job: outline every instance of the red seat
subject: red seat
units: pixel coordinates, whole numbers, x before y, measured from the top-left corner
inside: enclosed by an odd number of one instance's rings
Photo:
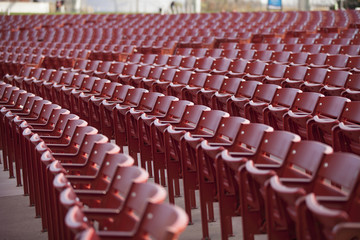
[[[185,209],[189,216],[191,223],[191,206],[196,205],[194,192],[197,188],[198,183],[197,178],[197,164],[191,151],[188,152],[189,149],[185,147],[185,139],[184,135],[191,133],[191,136],[196,138],[207,137],[212,137],[215,133],[223,117],[227,117],[230,115],[228,113],[218,110],[212,110],[208,111],[203,111],[199,120],[194,126],[190,127],[182,127],[178,125],[176,126],[172,125],[167,128],[167,133],[170,141],[166,141],[166,148],[169,153],[174,153],[178,155],[180,165],[182,168],[181,175],[177,174],[177,176],[172,176],[172,178],[178,178],[182,175],[183,180],[184,192]],[[171,162],[174,164],[173,160],[168,159],[167,163]],[[168,182],[168,185],[172,184],[172,182]],[[170,178],[168,175],[168,179]],[[170,190],[169,193],[170,196]]]
[[[350,75],[346,83],[344,88],[345,88],[340,95],[346,97],[354,101],[359,101],[360,99],[360,94],[359,96],[360,90],[360,74],[356,73]]]
[[[141,100],[146,101],[146,99],[142,100],[143,98],[143,94],[148,93],[148,91],[144,89],[140,88],[136,88],[132,89],[129,89],[125,98],[124,101],[119,104],[116,104],[115,107],[112,107],[112,113],[114,134],[117,146],[118,144],[123,151],[123,146],[125,146],[127,142],[126,137],[126,123],[125,118],[126,112],[130,110],[130,108],[138,106]]]
[[[360,163],[358,156],[347,153],[336,152],[325,157],[316,174],[313,178],[308,181],[296,181],[291,178],[280,178],[276,176],[272,177],[269,182],[269,189],[267,192],[267,199],[269,210],[272,209],[270,217],[275,220],[270,222],[275,222],[280,227],[277,229],[273,226],[269,234],[275,237],[280,236],[284,238],[288,238],[295,235],[294,223],[300,223],[305,211],[303,210],[296,211],[296,207],[302,209],[305,198],[299,199],[309,193],[313,192],[319,198],[342,200],[348,199],[356,186],[356,179],[358,179],[358,174]],[[306,238],[309,230],[302,229],[297,224],[297,236],[299,239]],[[343,173],[351,177],[345,178]],[[339,164],[339,159],[341,159],[341,164]],[[346,193],[343,189],[347,189]],[[319,229],[326,229],[324,228],[316,228]]]
[[[215,163],[216,153],[219,153],[222,148],[233,144],[242,124],[248,124],[249,121],[240,117],[225,117],[220,120],[219,126],[213,136],[208,136],[198,137],[190,133],[184,135],[185,145],[188,154],[188,158],[195,160],[197,164],[199,184],[200,200],[202,221],[203,237],[208,237],[209,235],[207,224],[208,216],[210,220],[214,220],[213,208],[212,204],[216,196],[216,174],[212,170]],[[204,143],[213,151],[208,151],[209,155],[203,155],[201,147]],[[209,211],[209,216],[207,213],[207,208]],[[216,152],[212,149],[216,148]]]
[[[352,102],[347,102],[340,116],[338,124],[337,122],[332,129],[332,140],[333,146],[336,151],[344,151],[359,154],[360,150],[359,145],[358,135],[359,131],[359,118],[357,109],[359,105],[359,101],[354,101]]]
[[[349,73],[348,71],[330,71],[326,70],[326,76],[323,75],[325,72],[324,70],[318,70],[315,72],[317,72],[322,75],[316,75],[318,76],[312,75],[311,77],[307,77],[304,82],[300,85],[300,89],[304,91],[320,92],[320,89],[324,86],[328,84],[336,84],[336,82],[341,85],[343,82],[343,86],[344,85],[348,77]]]
[[[141,152],[141,167],[146,168],[146,165],[149,173],[150,177],[152,177],[151,149],[150,146],[145,153],[144,138],[143,140],[144,135],[140,134],[140,131],[142,131],[143,127],[142,115],[145,114],[149,117],[160,117],[166,115],[173,101],[178,101],[177,97],[158,95],[162,93],[159,93],[152,92],[148,94],[144,94],[144,99],[146,96],[146,100],[147,104],[145,108],[141,106],[142,102],[140,102],[137,108],[132,108],[126,115],[126,129],[128,148],[129,154],[136,157],[137,153]],[[151,104],[152,99],[155,99],[155,102]]]
[[[251,239],[253,235],[262,231],[264,227],[263,223],[275,225],[273,220],[268,223],[266,219],[266,213],[271,211],[275,208],[266,208],[265,200],[267,196],[266,194],[267,182],[272,176],[276,176],[280,178],[290,178],[296,181],[311,181],[316,175],[316,173],[322,163],[323,159],[334,151],[330,146],[314,141],[304,141],[294,141],[289,148],[287,147],[282,157],[276,155],[276,151],[268,157],[263,157],[263,161],[258,158],[247,161],[244,167],[240,168],[240,185],[241,212],[244,219],[243,223],[244,235],[244,239]],[[241,184],[245,181],[249,184]],[[270,138],[267,140],[270,142]]]

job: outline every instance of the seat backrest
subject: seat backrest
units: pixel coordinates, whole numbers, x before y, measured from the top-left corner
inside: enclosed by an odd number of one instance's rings
[[[129,193],[132,187],[133,183],[142,183],[148,181],[148,173],[143,169],[139,167],[135,166],[129,166],[125,167],[118,167],[112,182],[109,189],[104,197],[97,207],[106,208],[116,208],[121,209],[127,197],[129,197]]]
[[[303,92],[298,94],[293,104],[290,109],[292,111],[296,111],[294,112],[300,111],[308,113],[310,113],[314,112],[314,110],[319,100],[323,95],[319,93],[313,92]]]
[[[155,106],[160,96],[165,96],[161,93],[155,92],[145,92],[142,96],[138,106],[135,108],[138,110],[142,110],[151,111]]]
[[[190,79],[188,83],[186,84],[192,87],[194,86],[197,87],[203,87],[205,83],[208,76],[208,74],[206,73],[196,73],[196,72],[192,74]]]
[[[183,57],[180,64],[180,67],[189,68],[193,68],[197,59],[197,57],[193,56],[185,56],[187,57]]]
[[[161,75],[161,74],[165,68],[166,67],[158,66],[153,67],[155,66],[153,66],[150,71],[148,77],[147,75],[147,79],[159,79]]]
[[[347,102],[350,102],[350,100],[344,97],[336,96],[326,96],[320,98],[315,108],[313,115],[322,116],[324,117],[337,119],[339,118],[342,111],[343,111],[344,107]]]
[[[304,79],[304,81],[312,83],[322,83],[325,81],[326,77],[327,73],[328,75],[328,70],[325,68],[309,68]]]
[[[179,235],[184,231],[188,223],[188,217],[186,213],[180,208],[174,205],[171,205],[167,203],[157,204],[150,202],[148,205],[139,227],[137,234],[140,239],[146,236],[149,236],[154,239],[160,239],[169,240],[178,239]]]
[[[113,62],[110,67],[108,71],[110,73],[118,73],[118,74],[122,73],[123,70],[126,64],[127,63],[121,62]]]
[[[247,124],[242,124],[240,128],[234,141],[234,144],[230,147],[229,148],[229,152],[246,152],[255,153],[265,132],[269,132],[273,131],[273,128],[267,125],[260,123],[251,123]]]
[[[155,57],[154,62],[154,64],[157,65],[161,66],[166,65],[169,59],[170,55],[164,54],[159,54]]]
[[[114,223],[106,228],[110,230],[133,231],[138,231],[142,228],[139,224],[143,219],[149,203],[154,203],[159,204],[163,203],[166,198],[166,190],[159,185],[153,183],[147,182],[143,182],[141,183],[133,183],[130,190],[128,195],[125,200],[122,210],[117,218],[114,219]]]
[[[182,116],[182,117],[179,123],[175,124],[173,124],[173,126],[178,127],[186,126],[190,126],[194,127],[197,126],[198,121],[199,121],[203,111],[209,111],[210,109],[209,107],[202,105],[188,105],[185,112]]]
[[[184,58],[183,55],[171,55],[168,60],[167,63],[168,66],[176,67],[180,66],[181,63],[183,58]],[[191,55],[186,55],[189,56]]]
[[[231,63],[229,68],[229,72],[238,73],[244,73],[247,65],[248,63],[248,61],[244,59],[237,59],[235,60]]]
[[[142,98],[143,94],[149,92],[145,89],[141,88],[133,88],[129,89],[125,98],[125,99],[121,105],[136,106],[137,106]]]
[[[324,82],[324,85],[335,86],[339,87],[343,87],[345,84],[347,80],[350,73],[349,71],[340,71],[334,70],[336,71],[329,71]]]
[[[253,57],[256,52],[256,50],[248,49],[250,50],[239,50],[237,56],[237,58],[246,60],[250,60],[254,58]]]
[[[308,64],[321,65],[325,64],[326,61],[328,56],[326,53],[316,53],[312,54],[309,54],[309,55],[306,62]]]
[[[96,71],[103,72],[108,72],[110,69],[113,63],[114,62],[108,61],[101,61],[98,66],[96,70]]]
[[[145,78],[149,75],[151,68],[151,66],[149,65],[140,65],[137,69],[137,70],[134,76],[138,77],[142,77]]]
[[[139,66],[138,64],[134,63],[130,63],[126,65],[125,65],[122,72],[120,73],[124,75],[128,75],[132,76],[136,74],[137,69]]]
[[[288,61],[291,63],[300,64],[305,64],[308,57],[309,53],[305,52],[298,52],[296,53],[291,53]]]
[[[281,89],[277,89],[274,97],[271,102],[271,105],[274,106],[280,106],[290,108],[295,100],[295,99],[297,95],[298,94],[302,92],[298,89],[294,88],[279,88]]]
[[[291,80],[303,80],[306,75],[308,68],[304,66],[288,66],[284,75],[284,78],[289,78]]]
[[[77,59],[74,64],[74,67],[72,68],[77,69],[86,69],[87,64],[91,61],[90,60],[84,59]]]
[[[311,178],[315,177],[324,157],[328,155],[333,153],[333,149],[329,146],[325,144],[318,141],[303,140],[293,144],[286,158],[285,162],[283,166],[278,173],[277,173],[279,177],[290,178]]]
[[[326,59],[325,64],[334,67],[346,67],[349,57],[348,55],[338,54],[332,54],[334,55],[329,55]]]
[[[262,75],[264,71],[266,66],[267,66],[267,63],[260,61],[256,61],[248,63],[246,67],[245,72],[246,73],[254,75]]]
[[[299,135],[290,132],[288,131],[276,130],[272,132],[265,132],[254,158],[252,158],[255,164],[263,164],[278,165],[282,165],[284,162],[288,153],[295,142],[300,142],[301,138]]]
[[[222,85],[225,78],[225,76],[221,75],[210,75],[212,76],[208,76],[203,87],[203,89],[210,90],[219,90]]]
[[[207,70],[211,69],[213,63],[215,59],[211,57],[200,57],[202,58],[198,58],[195,63],[194,66],[195,69],[202,69]]]
[[[313,184],[312,192],[319,196],[348,196],[349,193],[353,193],[354,188],[359,180],[360,174],[360,161],[359,156],[354,154],[342,152],[336,152],[327,156],[320,167]]]
[[[159,76],[159,80],[163,81],[167,81],[169,82],[173,81],[174,78],[178,70],[177,69],[169,68],[164,68],[161,73],[160,78]]]
[[[174,78],[172,82],[178,84],[188,84],[188,83],[190,80],[192,76],[193,72],[191,71],[179,70],[181,71],[177,71]]]
[[[307,52],[311,54],[316,53],[320,53],[320,52],[322,45],[323,44],[304,44],[301,51],[303,52]]]
[[[274,97],[277,90],[282,88],[280,86],[273,84],[261,84],[257,85],[254,95],[252,97],[252,101],[270,103],[273,98]]]
[[[265,67],[265,69],[263,73],[263,75],[270,77],[274,77],[279,78],[283,77],[287,68],[287,65],[282,64],[278,64],[274,63],[275,64],[270,64]]]
[[[235,94],[237,91],[240,85],[243,80],[240,78],[224,78],[224,80],[219,90],[218,89],[218,93],[224,93]]]

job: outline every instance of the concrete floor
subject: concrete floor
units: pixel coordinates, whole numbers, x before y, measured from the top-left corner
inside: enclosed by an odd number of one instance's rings
[[[41,219],[35,217],[35,208],[29,206],[29,198],[23,195],[23,191],[22,187],[16,187],[16,183],[15,179],[9,179],[8,171],[3,171],[3,164],[0,164],[0,240],[27,239],[38,239],[36,240],[48,239],[47,233],[41,232]],[[193,240],[202,238],[200,208],[191,210],[194,224],[187,227],[180,237],[181,240]],[[218,215],[218,205],[214,204],[215,212],[215,217],[216,221],[209,223],[210,238],[214,240],[221,239],[220,227],[220,223]],[[229,239],[242,239],[241,221],[241,217],[235,217],[233,220],[233,227],[235,236]],[[175,199],[177,205],[184,208],[184,201],[183,196]],[[262,239],[264,236],[257,236],[256,239]],[[151,182],[153,179],[149,179]],[[197,200],[199,199],[197,195]]]

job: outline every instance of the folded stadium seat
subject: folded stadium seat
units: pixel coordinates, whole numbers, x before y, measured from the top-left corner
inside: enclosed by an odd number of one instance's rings
[[[2,127],[2,131],[1,129],[2,135],[3,155],[4,163],[6,160],[8,164],[3,165],[9,168],[9,173],[10,177],[14,177],[13,167],[13,163],[18,160],[15,155],[16,153],[14,149],[14,141],[9,142],[5,140],[8,138],[12,138],[16,139],[15,132],[16,127],[14,123],[14,118],[20,118],[21,115],[21,120],[36,121],[40,120],[42,116],[41,114],[46,105],[50,105],[50,101],[40,99],[32,101],[29,100],[30,104],[33,103],[33,105],[29,106],[32,109],[26,109],[25,112],[17,112],[15,116],[11,111],[7,111],[3,118]],[[2,112],[5,113],[4,109]]]
[[[338,201],[349,199],[354,190],[356,182],[354,180],[358,178],[359,162],[358,156],[348,153],[336,152],[325,157],[316,174],[310,181],[304,181],[298,182],[291,178],[281,178],[274,176],[270,179],[266,200],[269,205],[269,218],[270,222],[276,223],[278,227],[270,225],[270,231],[267,233],[275,237],[290,238],[295,235],[295,227],[298,229],[296,233],[298,237],[302,238],[307,236],[301,234],[309,234],[308,230],[300,233],[301,229],[299,224],[304,217],[303,215],[305,212],[302,207],[304,203],[305,198],[301,198],[311,192],[320,199],[323,197],[330,200],[334,198]],[[344,173],[352,178],[344,178]],[[337,164],[339,159],[342,159],[341,164]],[[346,192],[341,189],[349,189]],[[299,211],[295,210],[299,207]],[[323,181],[324,178],[328,181]]]
[[[182,91],[186,86],[190,87],[191,86],[203,86],[205,82],[208,75],[207,73],[195,73],[191,71],[186,71],[182,70],[176,74],[172,82],[169,83],[167,87],[167,94],[165,95],[170,95],[175,96],[181,99],[182,97]],[[162,88],[164,87],[163,85]]]
[[[254,50],[250,49],[248,50],[239,50],[239,51],[236,57],[238,59],[244,59],[250,61],[250,60],[254,60],[254,56],[257,51],[258,50]]]
[[[27,85],[32,85],[27,88],[31,89],[34,94],[39,96],[43,96],[42,85],[45,82],[49,81],[51,82],[56,79],[56,81],[60,81],[58,80],[60,79],[62,74],[66,72],[64,71],[58,71],[54,69],[46,69],[43,71],[41,71],[39,78],[33,78],[27,79],[25,80]]]
[[[353,101],[359,101],[360,99],[359,95],[360,87],[360,75],[359,73],[355,73],[350,75],[346,83],[344,88],[346,88],[342,91],[341,95],[350,99]]]
[[[104,239],[115,237],[128,237],[132,239],[141,239],[145,236],[149,236],[154,237],[157,239],[165,239],[170,240],[177,239],[181,233],[186,227],[188,223],[188,219],[185,213],[179,208],[173,205],[168,204],[164,203],[160,204],[149,202],[148,206],[144,214],[144,217],[142,217],[138,227],[137,232],[125,234],[122,232],[112,231],[107,233],[106,231],[102,231],[94,233],[95,230],[91,227],[83,229],[76,230],[77,236],[76,234],[77,239],[87,239],[89,236],[92,239],[99,239],[98,236]],[[84,222],[83,216],[77,213],[73,213],[69,210],[67,217],[66,216],[67,223],[70,227],[75,226],[79,226],[79,222]],[[71,220],[67,220],[70,218],[69,214],[78,215],[77,221]],[[76,206],[71,209],[72,211],[80,209]],[[82,226],[86,226],[83,223]]]
[[[288,60],[290,56],[291,52],[287,51],[280,51],[278,52],[274,51],[270,59],[273,63],[288,63]]]
[[[352,38],[343,37],[341,38],[336,38],[332,40],[331,44],[336,45],[350,45],[350,40],[351,42]]]
[[[282,39],[281,42],[281,43],[288,44],[297,44],[299,40],[299,38],[297,37],[286,37]]]
[[[143,95],[149,92],[145,89],[141,88],[133,88],[128,90],[127,94],[123,102],[120,103],[115,105],[112,110],[113,129],[116,142],[116,144],[120,146],[120,147],[123,152],[123,146],[127,145],[126,134],[126,124],[125,117],[124,117],[129,110],[134,107],[136,108],[139,105],[140,101],[147,101],[145,100],[147,99],[143,100]]]
[[[240,78],[224,78],[223,84],[221,86],[219,90],[211,94],[211,96],[208,96],[204,99],[208,99],[207,101],[211,100],[211,108],[214,109],[222,110],[226,111],[226,102],[231,96],[235,95],[238,90],[240,86],[243,82],[244,80]],[[205,101],[201,95],[200,98],[201,96],[200,102],[205,102]]]
[[[200,137],[198,138],[209,136],[209,137],[213,136],[219,126],[220,122],[223,117],[229,117],[229,114],[223,111],[217,110],[211,110],[209,111],[203,111],[199,120],[196,125],[190,128],[185,128],[178,126],[170,125],[167,129],[167,134],[169,141],[165,142],[166,149],[169,153],[174,152],[178,155],[179,159],[179,163],[182,168],[181,173],[183,180],[184,194],[185,208],[191,223],[191,207],[196,206],[195,197],[195,190],[198,189],[197,172],[197,164],[191,152],[187,152],[184,142],[185,137],[183,136],[186,134],[191,133],[193,137]],[[170,176],[172,178],[179,179],[180,177],[178,172],[177,176]],[[167,161],[169,167],[169,161],[175,162],[168,157]],[[168,185],[173,184],[168,180]],[[168,175],[168,179],[171,178]]]
[[[291,53],[289,59],[288,58],[288,63],[291,65],[306,65],[306,63],[309,53],[305,52],[299,52],[295,53]]]
[[[354,56],[359,55],[360,49],[360,45],[342,45],[340,49],[339,54],[346,54],[352,56]]]
[[[71,109],[71,107],[70,94],[73,89],[80,89],[83,85],[85,90],[86,88],[86,84],[91,83],[92,85],[96,78],[94,77],[88,77],[87,75],[74,73],[74,75],[71,83],[67,85],[56,85],[54,86],[56,98],[60,100],[58,101],[61,102],[62,107],[67,109]],[[67,76],[71,76],[68,71]],[[70,78],[67,79],[70,80]]]
[[[226,49],[224,50],[223,50],[220,57],[231,59],[233,60],[236,59],[238,54],[240,50],[236,49]]]
[[[214,74],[221,75],[225,74],[228,70],[232,61],[233,60],[226,58],[222,57],[218,57],[220,58],[215,59],[211,67],[210,74]]]
[[[170,106],[172,101],[178,101],[178,99],[172,96],[165,96],[160,93],[152,92],[144,95],[146,102],[140,101],[138,108],[132,108],[127,112],[125,116],[126,126],[126,137],[128,145],[129,154],[136,157],[133,158],[137,160],[137,153],[140,153],[139,138],[139,130],[142,126],[142,122],[141,118],[142,114],[146,114],[150,116],[161,116],[165,114],[168,110]],[[152,172],[151,159],[145,157],[145,156],[141,158],[141,166],[145,169],[147,165],[150,177],[152,177]]]
[[[359,142],[357,137],[359,130],[359,118],[356,110],[359,105],[359,101],[354,101],[352,102],[347,102],[340,116],[338,123],[336,123],[332,129],[332,141],[335,151],[339,151],[350,152],[354,153],[359,154]]]
[[[244,74],[247,64],[249,63],[248,60],[242,59],[236,59],[231,63],[227,72],[227,73],[224,74],[229,77],[242,77]]]
[[[226,103],[228,112],[233,116],[238,116],[245,117],[245,105],[253,99],[271,98],[271,100],[274,95],[276,90],[280,86],[272,84],[268,84],[262,85],[263,84],[258,84],[252,81],[245,81],[249,84],[242,83],[236,94],[228,99]]]
[[[112,63],[108,71],[106,72],[104,77],[102,77],[110,80],[110,81],[115,82],[117,81],[117,76],[122,73],[123,70],[126,65],[126,63],[120,62],[112,62]]]
[[[258,77],[263,75],[264,70],[267,65],[267,63],[260,61],[255,61],[253,62],[249,62],[246,66],[243,76],[239,76],[247,80],[258,80]]]
[[[317,38],[312,36],[310,38],[310,36],[308,37],[307,36],[299,38],[297,43],[304,44],[309,44],[307,45],[313,44],[314,44],[314,43]]]
[[[106,73],[110,71],[110,67],[112,66],[113,62],[109,61],[101,61],[98,66],[96,70],[91,74],[86,73],[89,75],[95,76],[101,78],[105,78],[106,74]]]
[[[86,74],[91,76],[97,69],[99,65],[102,61],[100,60],[90,60],[86,65],[84,69],[81,69],[74,72],[77,72],[82,74]],[[72,71],[74,71],[73,69]]]
[[[135,44],[129,43],[131,44],[127,44],[127,46],[124,46],[121,50],[112,51],[112,56],[114,61],[117,61],[126,62],[127,57],[137,52],[137,45]]]
[[[152,68],[152,66],[150,65],[138,65],[138,66],[135,73],[131,76],[129,76],[125,81],[125,78],[122,78],[122,83],[125,84],[131,85],[135,87],[140,87],[141,78],[142,79],[148,77],[149,74]],[[124,71],[126,69],[126,65],[125,67]]]
[[[238,43],[234,42],[222,42],[219,44],[219,48],[221,48],[225,50],[230,50],[238,48]]]
[[[152,91],[160,92],[164,94],[166,94],[166,88],[175,78],[175,76],[177,76],[183,72],[184,73],[189,72],[187,71],[181,71],[177,69],[171,68],[165,68],[167,67],[163,68],[160,77],[157,79],[153,79],[147,78],[142,80],[142,84],[144,88],[149,90]]]
[[[143,54],[139,60],[139,62],[138,63],[142,65],[152,65],[154,62],[157,55],[158,54],[147,53],[145,54]]]
[[[72,65],[72,67],[61,67],[60,70],[64,70],[69,71],[79,72],[84,69],[85,69],[88,63],[92,61],[91,60],[85,59],[76,59]]]
[[[341,46],[342,45],[330,44],[324,44],[321,48],[320,53],[333,54],[339,54]]]
[[[338,123],[342,113],[345,112],[345,106],[350,100],[346,98],[338,96],[325,96],[327,102],[322,104],[322,99],[320,99],[319,103],[315,111],[316,114],[306,122],[307,128],[307,138],[323,142],[333,146],[332,137],[332,127]]]
[[[21,78],[28,77],[30,74],[31,70],[32,70],[35,68],[31,66],[27,66],[23,68],[22,67],[21,71],[20,71],[14,75],[7,74],[1,79],[5,82],[13,85],[19,87],[21,87],[20,84],[16,85],[17,84],[17,80],[16,82],[15,77],[17,78]]]
[[[281,40],[281,38],[279,37],[275,37],[275,36],[273,37],[268,37],[264,38],[263,42],[266,43],[268,43],[268,45],[275,44],[280,44]],[[269,46],[268,47],[269,49]]]
[[[206,52],[205,56],[207,57],[211,57],[217,59],[215,58],[220,58],[222,53],[223,49],[219,48],[215,48],[211,49],[208,49]]]
[[[330,69],[337,70],[347,70],[353,72],[360,72],[360,56],[349,56],[349,58],[347,62],[345,67],[330,67]]]
[[[260,81],[264,83],[270,83],[280,85],[286,79],[290,77],[296,77],[298,76],[293,76],[291,75],[295,73],[294,72],[290,70],[292,69],[286,65],[274,63],[269,63],[271,64],[266,65],[263,73],[257,76],[256,75],[246,77],[251,80],[255,80]],[[244,77],[245,78],[246,74]]]
[[[296,111],[302,110],[299,113],[293,112],[291,108],[284,116],[284,128],[289,131],[294,132],[300,135],[304,139],[308,139],[312,137],[309,133],[311,125],[307,125],[308,119],[310,122],[314,121],[314,119],[319,119],[319,122],[330,122],[335,119],[336,120],[339,116],[346,102],[349,101],[347,98],[336,96],[328,96],[324,97],[320,97],[317,102],[315,108],[311,108],[316,104],[313,102],[308,105],[303,105],[302,109]],[[322,141],[329,142],[331,143],[330,136],[323,136]],[[304,113],[305,107],[308,107]],[[334,104],[333,106],[330,104]],[[311,121],[309,119],[312,119]],[[316,133],[311,133],[312,134]]]
[[[211,150],[214,148],[221,149],[234,143],[237,134],[241,125],[250,123],[249,121],[240,117],[225,117],[221,119],[218,127],[212,136],[197,136],[192,133],[186,133],[184,136],[184,140],[185,148],[190,156],[187,157],[195,161],[197,166],[199,179],[200,200],[202,220],[203,237],[209,236],[207,224],[208,219],[207,216],[207,209],[206,205],[208,205],[210,220],[214,220],[214,216],[212,204],[216,196],[216,174],[212,170],[215,163],[215,159],[216,151],[207,151],[210,155],[213,162],[207,159],[203,159],[202,150],[200,146],[202,145],[204,140]],[[220,151],[217,151],[218,154]]]
[[[69,87],[74,83],[72,82],[76,81],[79,74],[78,73],[70,72],[65,72],[61,77],[60,81],[58,82],[53,83],[53,85],[51,86],[49,86],[51,90],[50,90],[51,92],[49,94],[50,97],[52,102],[56,103],[60,103],[60,92],[63,87]]]
[[[274,52],[275,51],[267,50],[256,50],[258,51],[254,54],[253,59],[262,61],[266,62],[270,62],[272,57],[272,55]]]
[[[193,66],[184,66],[182,63],[179,68],[181,70],[191,70],[197,72],[205,73],[206,72],[210,72],[212,68],[213,63],[215,59],[211,57],[199,57],[201,58],[197,58]]]
[[[152,142],[153,152],[153,158],[155,162],[157,156],[164,156],[164,160],[165,165],[167,170],[167,176],[169,196],[169,201],[174,204],[174,187],[175,189],[175,196],[180,195],[179,182],[180,177],[179,175],[181,171],[180,166],[180,155],[175,153],[174,151],[169,151],[168,144],[169,146],[169,138],[166,130],[170,125],[174,128],[179,127],[182,129],[192,129],[196,126],[199,121],[203,111],[207,111],[211,110],[207,107],[202,105],[192,105],[190,102],[186,105],[181,105],[181,108],[174,117],[169,116],[165,121],[161,121],[157,120],[154,121],[154,131],[155,135],[152,139],[157,142]],[[165,151],[164,155],[163,154],[164,149]]]
[[[269,43],[267,49],[265,50],[271,50],[276,52],[280,52],[283,51],[285,44],[281,43]]]
[[[179,48],[179,46],[176,50],[174,55],[187,56],[191,56],[191,51],[194,49],[190,48]]]
[[[206,53],[208,50],[208,48],[192,48],[191,52],[190,52],[189,56],[194,56],[198,58],[202,58],[205,57]],[[181,55],[183,54],[178,54]]]
[[[150,71],[147,77],[142,77],[144,78],[138,77],[132,77],[131,80],[130,85],[132,85],[135,87],[142,87],[150,90],[151,88],[152,83],[157,80],[161,77],[162,73],[165,69],[167,69],[166,67],[158,66],[152,66]]]
[[[349,237],[356,238],[359,234],[359,220],[357,216],[352,214],[355,211],[351,209],[356,208],[356,197],[350,197],[350,199],[339,204],[335,199],[325,200],[316,198],[316,196],[312,193],[306,196],[306,205],[308,217],[311,214],[310,218],[314,220],[306,222],[304,225],[311,225],[315,224],[323,226],[323,230],[319,231],[310,227],[310,235],[323,236],[328,239],[331,239],[334,235],[334,238],[339,239]],[[344,215],[349,215],[345,218]]]
[[[333,36],[327,37],[329,36],[320,36],[320,37],[316,39],[314,43],[316,44],[331,45],[332,41],[334,38]]]
[[[328,84],[335,84],[336,87],[336,82],[341,85],[344,85],[348,78],[350,72],[346,71],[331,71],[327,70],[327,73],[325,78],[314,78],[305,79],[305,80],[300,86],[301,91],[306,91],[319,92],[322,87]]]
[[[76,114],[80,114],[81,111],[80,106],[80,95],[95,95],[99,93],[100,93],[103,88],[104,84],[108,81],[94,77],[88,77],[84,78],[80,87],[78,88],[65,88],[67,92],[67,96],[65,97],[69,98],[70,106],[70,110],[71,112]]]
[[[296,88],[300,88],[300,85],[307,79],[314,77],[314,78],[323,76],[324,79],[328,70],[320,68],[317,69],[309,68],[305,66],[289,66],[284,76],[285,80],[281,82],[281,86],[284,87]]]
[[[195,103],[196,104],[201,104],[200,101],[201,97],[200,96],[204,97],[203,100],[205,99],[205,95],[211,93],[209,92],[213,93],[218,90],[219,90],[225,78],[225,76],[221,75],[209,75],[205,77],[204,82],[203,80],[203,76],[199,76],[198,74],[194,76],[194,79],[190,79],[189,83],[182,90],[182,99],[191,101]],[[207,103],[203,105],[206,105],[210,107],[210,102],[205,102]]]
[[[140,63],[141,60],[144,54],[142,53],[134,53],[132,54],[127,56],[127,58],[125,62],[130,63]]]
[[[329,146],[315,141],[306,141],[294,141],[290,146],[286,146],[285,150],[278,149],[276,154],[269,156],[248,160],[239,170],[241,210],[242,216],[245,221],[243,222],[244,234],[244,239],[253,239],[255,234],[260,233],[266,229],[263,223],[275,225],[273,222],[268,223],[266,217],[266,212],[272,212],[274,208],[268,209],[265,203],[267,200],[267,181],[273,176],[281,178],[289,178],[299,182],[311,181],[315,177],[320,166],[325,158],[333,153],[333,149]],[[281,163],[275,158],[280,156]],[[246,180],[250,184],[241,184]],[[289,235],[295,234],[289,231]],[[271,141],[270,137],[267,141]],[[302,171],[297,170],[302,169]]]
[[[119,83],[109,81],[109,80],[102,79],[101,83],[101,87],[99,87],[91,92],[80,92],[80,94],[76,97],[76,101],[78,106],[79,112],[79,116],[89,121],[91,118],[92,113],[93,115],[92,108],[93,106],[98,104],[102,102],[102,100],[107,99],[108,99],[112,96],[115,91],[116,87],[120,85]],[[93,85],[96,87],[96,83]]]
[[[167,63],[169,59],[170,55],[164,54],[157,54],[152,65],[155,66],[165,66]]]
[[[141,115],[139,119],[138,135],[140,150],[141,158],[143,161],[143,158],[148,161],[153,161],[154,171],[154,179],[156,183],[160,183],[160,176],[161,178],[161,184],[165,186],[165,170],[164,147],[164,142],[162,138],[155,131],[155,126],[161,126],[162,131],[171,123],[175,123],[179,122],[185,111],[188,105],[194,105],[190,102],[185,100],[181,100],[173,99],[170,103],[166,111],[162,111],[156,114],[154,113],[150,114],[146,113]],[[154,122],[158,122],[155,124]]]
[[[139,66],[137,63],[130,63],[125,65],[121,73],[120,74],[116,74],[116,81],[122,84],[127,84],[130,78],[135,75]]]
[[[296,44],[285,44],[283,50],[284,51],[297,52],[301,52],[301,50],[303,46],[303,44],[298,44],[294,43]]]
[[[340,96],[342,91],[344,90],[344,87],[347,82],[351,77],[352,73],[345,71],[334,71],[340,73],[336,74],[331,74],[330,78],[328,74],[328,76],[323,83],[323,85],[318,91],[323,94],[329,96]]]
[[[323,45],[324,44],[304,44],[301,50],[301,52],[308,52],[310,54],[320,53],[321,49]]]

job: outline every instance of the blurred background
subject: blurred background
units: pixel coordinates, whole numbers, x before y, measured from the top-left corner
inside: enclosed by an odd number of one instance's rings
[[[229,11],[253,11],[280,10],[318,10],[341,9],[354,9],[360,5],[360,0],[269,0],[174,0],[176,1],[168,0],[65,0],[61,1],[51,0],[14,0],[10,1],[0,1],[0,12],[7,14],[12,13],[53,13],[57,12],[62,13],[105,13],[109,12],[124,13],[160,13],[164,14],[177,13],[189,13]]]

